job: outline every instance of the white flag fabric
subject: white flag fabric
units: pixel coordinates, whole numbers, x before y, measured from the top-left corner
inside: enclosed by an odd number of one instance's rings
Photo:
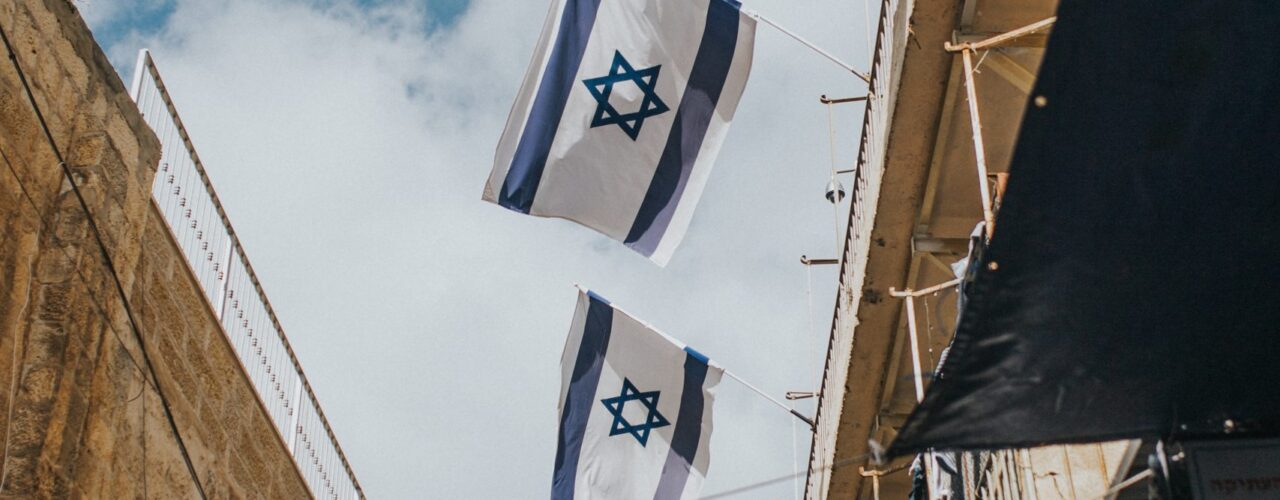
[[[684,235],[746,83],[752,60],[755,19],[743,14],[737,0],[554,0],[538,45],[500,141],[483,199],[526,214],[572,220],[619,241],[664,266]]]
[[[704,356],[638,321],[592,292],[580,292],[572,326],[562,358],[559,431],[551,496],[552,500],[589,499],[666,499],[697,498],[708,468],[712,418],[713,389],[719,382],[724,370]]]

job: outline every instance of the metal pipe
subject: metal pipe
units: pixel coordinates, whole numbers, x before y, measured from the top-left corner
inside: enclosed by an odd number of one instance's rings
[[[916,398],[918,403],[922,401],[924,395],[923,380],[923,376],[920,359],[920,350],[917,329],[917,325],[915,313],[914,296],[908,295],[905,297],[908,317],[908,325],[912,356],[913,375],[915,387]]]
[[[952,280],[920,290],[914,290],[908,289],[900,291],[892,287],[889,290],[891,296],[899,298],[914,297],[925,295],[939,291],[949,287],[958,285],[962,280],[960,277]]]
[[[809,259],[806,255],[801,255],[800,262],[804,265],[808,266],[821,265],[835,265],[839,263],[839,259]]]
[[[1125,480],[1113,487],[1109,489],[1101,496],[1097,497],[1100,500],[1104,499],[1125,489],[1153,475],[1154,473],[1151,469],[1147,469]]]
[[[948,42],[943,43],[946,51],[953,52],[959,52],[967,50],[972,51],[981,50],[998,46],[1016,39],[1036,32],[1051,26],[1056,22],[1056,16],[1047,18],[1025,26],[976,42],[968,43],[952,44]]]
[[[823,104],[841,104],[845,103],[867,101],[870,96],[864,96],[843,98],[829,99],[825,94],[820,96],[819,101]]]
[[[980,193],[984,219],[986,223],[985,230],[988,240],[992,237],[994,226],[994,216],[988,184],[987,166],[976,92],[971,49],[966,48],[962,53],[968,102],[970,114]]]
[[[917,403],[922,402],[924,395],[923,376],[920,358],[920,351],[913,295],[908,294],[905,298],[907,307],[908,325],[911,348],[914,384]],[[931,449],[926,457],[925,470],[928,486],[927,491],[931,500],[935,498],[934,487],[936,483],[934,479],[934,453]]]

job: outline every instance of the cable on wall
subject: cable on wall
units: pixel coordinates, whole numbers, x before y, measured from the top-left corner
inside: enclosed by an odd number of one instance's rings
[[[117,293],[120,298],[133,334],[139,346],[144,364],[155,388],[170,428],[176,440],[187,469],[195,484],[197,491],[202,499],[208,498],[185,443],[177,425],[167,397],[161,387],[154,365],[151,360],[142,334],[123,286],[104,241],[100,230],[80,190],[55,141],[33,93],[6,32],[0,26],[0,38],[8,52],[8,56],[15,70],[45,136],[47,142],[59,163],[60,168],[85,216],[107,271],[111,277]]]

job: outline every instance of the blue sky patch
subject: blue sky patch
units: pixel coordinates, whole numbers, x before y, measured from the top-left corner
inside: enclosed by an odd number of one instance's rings
[[[145,37],[161,32],[177,7],[177,0],[120,0],[124,5],[117,6],[106,19],[97,19],[90,10],[99,7],[95,4],[77,3],[87,19],[95,20],[90,26],[101,47],[108,48],[134,34]],[[428,32],[453,26],[469,7],[470,0],[418,0],[425,2],[428,19]],[[355,0],[358,5],[373,7],[394,2],[397,0]]]
[[[121,56],[113,49],[133,37],[148,38],[163,32],[177,8],[178,0],[97,0],[89,1],[77,0],[76,4],[94,34],[95,39],[112,60],[113,65],[126,80],[131,73],[134,62],[133,51],[128,51],[128,57]],[[415,0],[425,6],[427,16],[425,30],[431,32],[452,27],[467,11],[471,0]],[[353,0],[357,6],[372,8],[400,2],[404,0]],[[306,0],[314,6],[331,5],[339,0]],[[99,2],[117,1],[116,6]],[[419,89],[406,89],[411,94]],[[109,9],[105,13],[94,9]]]
[[[156,1],[134,0],[125,2],[104,19],[99,19],[90,26],[98,43],[105,49],[110,47],[134,34],[145,36],[153,35],[163,29],[176,8],[176,0],[162,0]],[[96,18],[89,10],[96,8],[93,4],[88,5],[78,4],[86,18]]]
[[[421,2],[425,2],[426,10],[428,14],[428,30],[433,31],[437,29],[451,27],[466,12],[471,0],[417,0]],[[392,3],[399,3],[395,0],[355,0],[361,6],[377,6]]]

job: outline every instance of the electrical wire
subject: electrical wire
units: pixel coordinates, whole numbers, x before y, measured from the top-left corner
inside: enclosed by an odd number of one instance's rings
[[[127,348],[128,344],[122,339],[114,321],[111,321],[104,305],[92,291],[92,283],[81,268],[77,266],[75,270],[75,276],[86,289],[90,291],[87,295],[95,313],[101,318],[118,344],[127,347],[124,351],[126,357],[139,373],[146,386],[155,387],[151,380],[146,378],[146,371],[133,355],[132,351]],[[13,166],[12,162],[3,149],[0,149],[0,157],[6,165],[8,170],[15,179],[23,197],[31,208],[33,213],[37,213],[40,205],[26,188],[26,184]],[[17,390],[18,377],[15,375],[12,382],[10,401],[13,401]],[[65,247],[58,248],[69,263],[76,260]],[[4,458],[7,465],[10,432],[6,431],[6,436]],[[7,475],[7,469],[0,472],[0,488],[4,483],[4,479]],[[10,414],[7,425],[12,425],[12,414],[13,406],[10,402]],[[17,350],[15,349],[14,369],[17,370]]]
[[[701,497],[702,500],[710,500],[729,497],[770,486],[787,481],[799,476],[803,476],[807,474],[807,473],[798,473],[781,476],[736,488]],[[861,462],[873,456],[873,453],[866,453],[860,455],[841,460],[822,468],[828,470],[835,470],[841,467]]]
[[[18,390],[18,381],[20,377],[19,362],[19,356],[20,348],[18,340],[19,335],[15,334],[13,341],[13,348],[11,370],[11,383],[9,395],[5,433],[5,440],[3,452],[3,461],[0,461],[0,491],[2,491],[5,477],[7,477],[7,467],[9,455],[9,442],[12,435],[12,424],[14,417],[14,404]],[[18,310],[22,315],[30,305],[30,295]],[[1,148],[0,153],[9,169],[13,171],[12,166]],[[19,181],[19,187],[23,194],[27,194],[25,187]]]
[[[4,161],[9,171],[14,177],[24,197],[32,208],[34,212],[38,212],[39,205],[31,195],[22,179],[18,174],[4,150],[0,148],[0,156]],[[99,301],[96,295],[89,293],[88,295],[96,313],[105,320],[109,319],[105,306]],[[115,338],[122,345],[127,345],[120,336],[119,332],[115,327],[114,322],[104,321]],[[140,373],[145,373],[145,370],[130,351],[126,349],[126,356],[129,360]],[[79,267],[76,267],[76,276],[88,289],[92,283]],[[69,262],[76,260],[66,248],[59,247],[60,251]],[[144,377],[144,381],[153,387],[150,380]]]
[[[112,278],[117,293],[121,301],[133,334],[138,344],[143,360],[160,400],[171,430],[176,440],[188,471],[194,481],[197,491],[202,499],[208,499],[184,440],[178,428],[167,398],[161,388],[155,368],[147,351],[145,341],[133,312],[124,288],[102,236],[101,232],[83,195],[61,153],[35,98],[25,74],[19,62],[5,30],[0,26],[0,38],[8,51],[9,57],[49,145],[58,162],[59,166],[84,214],[108,273]]]

